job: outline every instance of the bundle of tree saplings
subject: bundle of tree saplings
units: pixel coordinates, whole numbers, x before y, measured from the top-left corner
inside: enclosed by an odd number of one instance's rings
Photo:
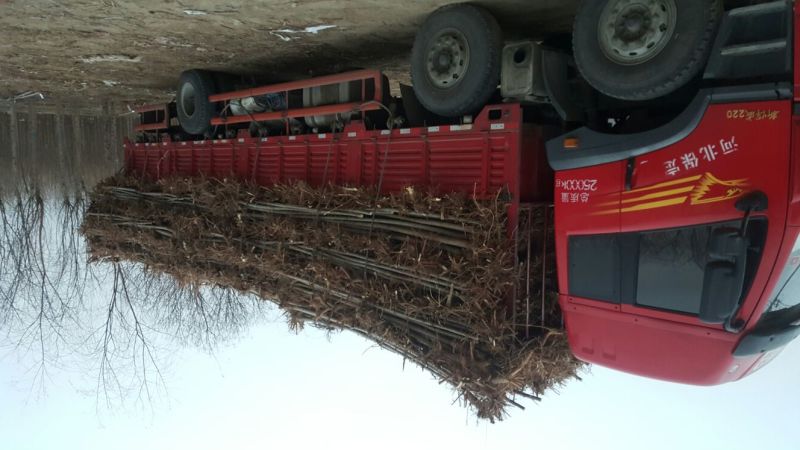
[[[500,199],[480,202],[460,195],[437,195],[411,187],[388,197],[367,189],[332,186],[314,189],[302,183],[264,187],[225,180],[172,178],[152,182],[119,175],[96,186],[82,229],[93,260],[134,261],[152,270],[170,274],[188,287],[213,284],[253,293],[282,307],[293,329],[307,324],[355,332],[423,367],[455,388],[460,399],[473,408],[480,418],[501,419],[509,405],[522,407],[521,398],[538,399],[542,393],[575,376],[581,365],[570,354],[552,292],[554,266],[544,267],[553,254],[543,246],[552,234],[539,232],[541,211],[529,212],[522,222],[533,231],[509,240],[506,206]]]

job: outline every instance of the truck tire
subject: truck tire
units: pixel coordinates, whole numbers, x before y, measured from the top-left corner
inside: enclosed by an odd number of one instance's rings
[[[583,0],[575,20],[573,31],[573,52],[578,67],[585,80],[600,92],[614,98],[637,101],[653,99],[664,96],[687,84],[703,69],[708,59],[723,11],[722,0],[652,0],[648,2],[625,0]]]
[[[502,45],[502,32],[497,22],[491,14],[482,8],[469,4],[456,4],[442,7],[429,15],[416,35],[411,56],[411,74],[414,92],[421,104],[430,111],[441,116],[456,117],[473,113],[481,109],[496,91],[499,83]]]
[[[184,132],[191,135],[204,135],[212,129],[210,122],[216,111],[216,106],[208,100],[209,95],[217,93],[216,86],[213,75],[209,72],[201,70],[189,70],[182,73],[179,80],[176,99],[177,113],[179,123]]]

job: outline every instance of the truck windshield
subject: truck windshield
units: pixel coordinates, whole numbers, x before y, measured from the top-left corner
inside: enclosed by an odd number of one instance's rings
[[[800,236],[797,237],[791,253],[783,270],[773,293],[773,297],[766,309],[760,323],[761,326],[786,326],[800,319],[800,270]]]

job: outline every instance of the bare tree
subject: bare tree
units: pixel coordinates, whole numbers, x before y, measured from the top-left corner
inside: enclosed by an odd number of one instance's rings
[[[234,338],[259,316],[262,303],[253,297],[215,286],[181,285],[169,276],[149,271],[140,265],[111,260],[89,263],[85,242],[78,231],[89,203],[87,186],[114,173],[120,158],[112,155],[120,142],[81,138],[108,129],[118,118],[111,115],[92,117],[76,115],[58,118],[37,113],[32,107],[26,123],[40,131],[38,140],[21,140],[13,134],[9,159],[0,151],[0,348],[10,349],[23,359],[34,385],[43,390],[52,368],[76,364],[87,373],[104,404],[111,405],[131,397],[149,399],[165,385],[160,365],[176,346],[198,346],[211,352],[222,341]],[[16,118],[10,116],[12,126],[8,133],[18,133]]]
[[[256,298],[217,286],[182,285],[170,276],[151,271],[140,265],[113,260],[87,261],[86,246],[78,231],[88,204],[88,194],[82,189],[70,190],[66,187],[46,194],[32,182],[24,182],[13,190],[0,192],[0,326],[5,334],[3,338],[16,352],[26,355],[32,362],[33,383],[39,391],[46,388],[50,366],[63,363],[62,353],[83,355],[84,359],[79,365],[89,373],[94,373],[98,404],[110,407],[131,397],[149,404],[157,393],[164,394],[165,382],[160,366],[176,347],[196,346],[212,353],[219,343],[235,338],[260,316],[263,303]]]

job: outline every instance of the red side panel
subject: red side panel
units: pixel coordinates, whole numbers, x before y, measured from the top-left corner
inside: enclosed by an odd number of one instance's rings
[[[699,385],[714,385],[736,380],[742,377],[747,369],[757,360],[758,356],[734,360],[732,351],[738,336],[719,330],[715,330],[630,314],[621,314],[615,311],[579,304],[562,298],[561,304],[567,318],[570,345],[574,353],[582,360],[634,374],[668,381]]]
[[[520,105],[507,104],[486,107],[473,124],[467,125],[368,131],[358,124],[352,124],[344,132],[262,138],[244,138],[206,141],[141,144],[126,143],[126,171],[152,177],[205,175],[218,178],[231,177],[264,185],[302,181],[317,186],[329,183],[380,187],[382,192],[389,193],[410,186],[425,186],[440,192],[461,192],[480,199],[493,198],[503,191],[511,195],[512,217],[519,202],[550,199],[552,190],[552,173],[545,163],[542,128],[523,126]]]

